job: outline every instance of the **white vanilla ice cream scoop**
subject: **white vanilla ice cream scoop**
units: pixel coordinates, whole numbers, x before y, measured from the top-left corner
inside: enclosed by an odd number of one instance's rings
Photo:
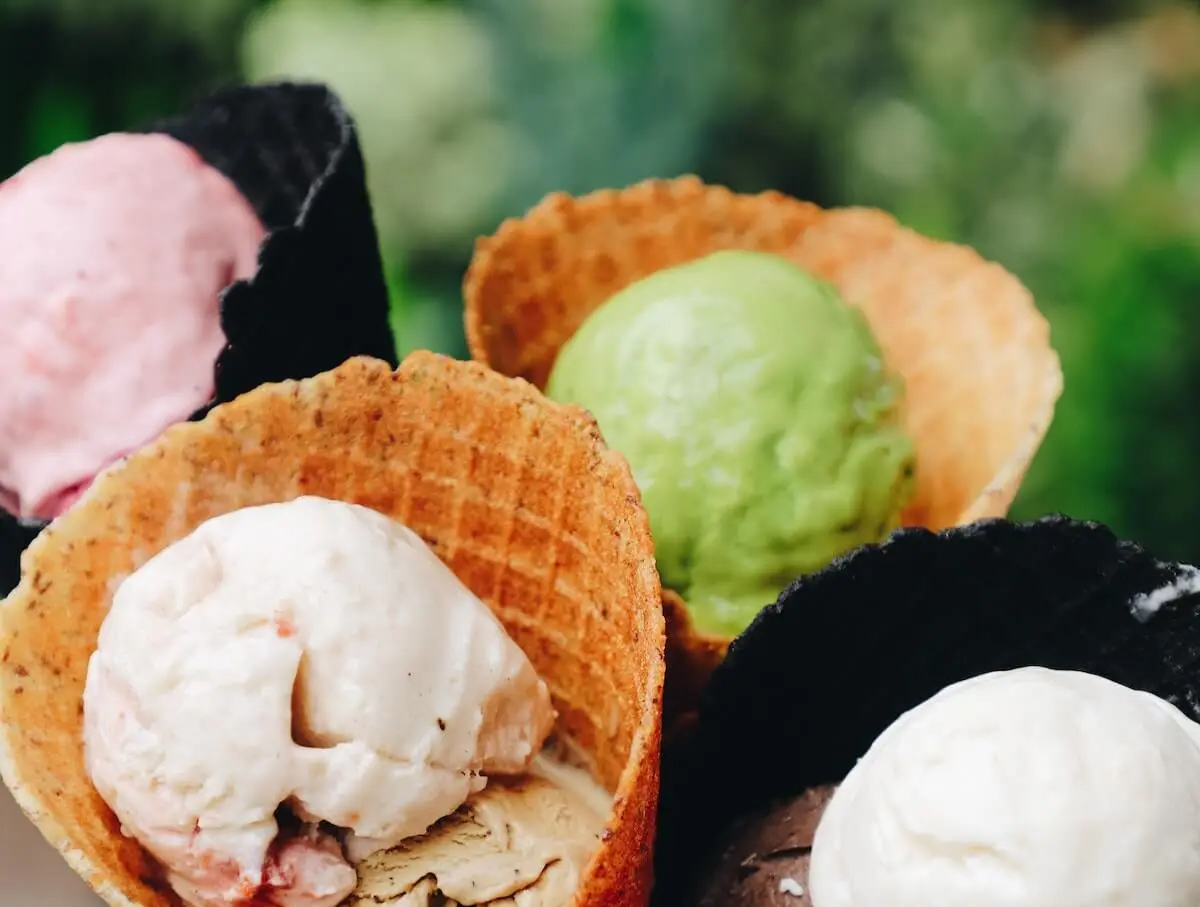
[[[127,831],[163,863],[179,895],[198,907],[245,903],[329,907],[340,903],[356,884],[339,842],[312,824],[320,819],[349,830],[353,858],[424,832],[484,786],[487,773],[522,773],[542,746],[556,718],[546,685],[488,608],[465,587],[414,532],[387,517],[357,505],[309,497],[219,515],[155,556],[119,585],[90,663],[84,696],[85,760],[92,779]],[[275,811],[283,804],[305,824],[280,831]]]
[[[821,821],[815,837],[809,880],[814,907],[1194,907],[1200,903],[1200,728],[1166,701],[1089,674],[1026,668],[982,676],[951,686],[902,716],[880,736],[839,787]]]

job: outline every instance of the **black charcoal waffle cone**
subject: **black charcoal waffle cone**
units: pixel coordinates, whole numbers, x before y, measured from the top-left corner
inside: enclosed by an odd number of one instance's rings
[[[281,83],[233,87],[214,93],[180,116],[152,124],[141,131],[165,133],[191,146],[208,163],[232,181],[251,204],[269,233],[260,248],[258,268],[252,279],[231,284],[222,295],[221,321],[227,342],[215,364],[215,398],[190,418],[199,419],[217,404],[226,403],[264,383],[310,377],[336,367],[352,356],[363,355],[398,364],[388,316],[388,296],[355,124],[337,96],[322,84]],[[45,524],[21,524],[0,510],[0,596],[6,595],[19,582],[19,556]]]
[[[663,767],[656,905],[697,904],[696,873],[713,863],[733,822],[783,799],[842,780],[875,739],[895,719],[949,685],[987,672],[1033,666],[1089,672],[1169,700],[1194,720],[1200,720],[1200,593],[1186,591],[1195,568],[1162,562],[1102,526],[1055,516],[1025,524],[988,520],[937,533],[921,529],[901,529],[883,543],[854,550],[825,569],[795,582],[732,643],[726,659],[714,672],[688,740],[677,743]],[[1175,592],[1147,598],[1177,583]]]

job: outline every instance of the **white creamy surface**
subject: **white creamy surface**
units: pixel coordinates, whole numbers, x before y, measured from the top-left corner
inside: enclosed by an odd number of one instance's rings
[[[1193,907],[1200,902],[1200,728],[1164,700],[1087,674],[1028,668],[985,675],[951,686],[897,720],[876,741],[835,794],[818,827],[808,882],[815,907]]]
[[[177,874],[177,889],[193,888],[192,903],[225,903],[219,897],[251,894],[278,828],[273,813],[285,801],[303,818],[324,820],[355,831],[356,851],[365,852],[421,833],[485,784],[482,774],[524,771],[556,719],[546,686],[494,616],[411,530],[369,509],[314,497],[287,503],[248,508],[215,518],[153,558],[120,585],[89,668],[85,699],[86,762],[98,789],[130,831]]]

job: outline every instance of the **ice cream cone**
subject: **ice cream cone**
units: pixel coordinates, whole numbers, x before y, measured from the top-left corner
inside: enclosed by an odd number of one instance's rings
[[[917,487],[901,523],[939,529],[1006,513],[1049,426],[1063,385],[1059,361],[1049,342],[1049,328],[1025,287],[1013,275],[965,247],[931,240],[904,228],[882,211],[855,208],[827,210],[771,191],[750,197],[688,177],[669,181],[648,181],[623,190],[604,190],[580,198],[551,194],[523,218],[507,220],[494,235],[480,240],[464,283],[466,333],[472,356],[504,374],[523,377],[543,388],[559,350],[594,309],[622,288],[651,273],[728,248],[778,253],[837,286],[846,301],[862,309],[890,367],[906,384],[905,424],[917,447]],[[689,704],[729,640],[695,633],[677,601],[668,601],[668,714]]]
[[[190,418],[200,419],[212,406],[227,402],[265,382],[308,377],[332,368],[352,356],[367,355],[395,363],[395,344],[388,318],[388,297],[355,122],[336,95],[325,86],[311,82],[235,86],[214,93],[183,114],[146,127],[145,132],[163,132],[183,142],[234,183],[268,229],[253,280],[231,283],[222,296],[221,323],[228,342],[214,365],[214,398]],[[0,595],[8,594],[18,580],[20,554],[47,522],[20,523],[0,508]]]
[[[840,784],[885,728],[944,688],[979,675],[1031,666],[1086,672],[1169,700],[1193,721],[1200,717],[1200,575],[1194,567],[1165,561],[1101,525],[1052,516],[1024,524],[995,519],[933,533],[918,529],[900,530],[882,544],[863,547],[795,583],[738,638],[711,679],[684,746],[672,746],[664,776],[657,848],[656,901],[661,904],[722,905],[770,903],[764,896],[770,871],[790,876],[812,841],[789,840],[787,860],[767,857],[781,845],[760,840],[739,853],[726,851],[743,818],[755,824],[791,798],[828,784]],[[734,881],[749,893],[743,900],[730,894]],[[790,895],[778,901],[799,905],[801,899]]]
[[[163,907],[180,903],[138,844],[120,833],[120,825],[90,784],[82,759],[81,720],[85,672],[107,604],[120,578],[207,519],[236,508],[315,495],[359,503],[396,517],[418,532],[469,587],[492,608],[551,689],[560,716],[558,730],[581,749],[595,775],[615,796],[606,834],[584,875],[573,904],[644,905],[648,898],[658,789],[664,630],[647,519],[625,460],[606,449],[592,420],[578,408],[550,403],[526,383],[502,377],[479,366],[416,352],[394,372],[382,361],[359,358],[309,380],[263,386],[214,411],[201,422],[180,425],[105,474],[73,509],[50,526],[24,553],[22,582],[0,608],[0,713],[3,723],[0,769],[23,809],[78,873],[113,907]]]

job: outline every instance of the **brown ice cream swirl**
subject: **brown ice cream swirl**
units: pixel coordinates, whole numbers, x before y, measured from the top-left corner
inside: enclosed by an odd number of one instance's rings
[[[610,810],[610,798],[585,771],[540,757],[529,775],[507,778],[492,777],[484,790],[471,797],[463,807],[434,826],[427,834],[370,856],[359,865],[360,884],[345,907],[476,907],[559,907],[568,903],[574,894],[588,862],[600,842]]]
[[[781,801],[736,823],[727,836],[710,873],[701,881],[696,907],[812,907],[808,883],[809,864],[818,823],[836,788],[832,785],[809,789],[797,797]]]

